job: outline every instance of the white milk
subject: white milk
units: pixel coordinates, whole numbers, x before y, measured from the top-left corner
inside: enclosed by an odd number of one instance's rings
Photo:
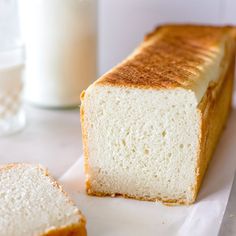
[[[47,107],[64,107],[78,105],[80,102],[80,92],[84,89],[96,79],[96,52],[97,18],[97,0],[19,0],[20,15],[22,32],[26,47],[25,91],[24,96],[26,100],[34,104]]]

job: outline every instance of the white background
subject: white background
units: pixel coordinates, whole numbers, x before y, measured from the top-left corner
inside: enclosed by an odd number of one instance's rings
[[[99,0],[99,73],[100,75],[115,65],[127,56],[142,40],[144,35],[161,23],[170,22],[191,22],[217,24],[236,24],[236,0]]]

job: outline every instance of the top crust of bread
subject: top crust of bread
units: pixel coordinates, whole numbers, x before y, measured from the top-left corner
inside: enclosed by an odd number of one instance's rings
[[[165,89],[180,88],[193,90],[200,85],[203,80],[202,72],[207,73],[208,69],[204,70],[205,65],[215,61],[215,58],[224,52],[226,45],[233,41],[236,34],[236,28],[229,26],[220,27],[214,26],[180,25],[166,25],[157,28],[156,30],[146,36],[144,41],[134,52],[134,53],[116,67],[108,72],[95,82],[95,85],[119,86],[152,89]],[[205,91],[208,86],[208,83],[204,89]],[[218,60],[221,61],[222,57]],[[204,94],[204,90],[201,95]]]

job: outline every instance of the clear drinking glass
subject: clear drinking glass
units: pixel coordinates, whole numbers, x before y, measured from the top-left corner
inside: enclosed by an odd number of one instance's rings
[[[25,115],[22,107],[21,100],[21,93],[23,85],[22,80],[22,73],[24,64],[23,55],[23,51],[24,51],[20,37],[19,29],[18,25],[17,2],[16,0],[0,0],[0,136],[13,133],[20,130],[24,127],[25,123]]]

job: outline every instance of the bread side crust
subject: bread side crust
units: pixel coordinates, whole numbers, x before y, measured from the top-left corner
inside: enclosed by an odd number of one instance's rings
[[[77,214],[78,214],[80,218],[79,221],[74,224],[67,225],[57,228],[50,229],[41,234],[40,236],[67,236],[85,236],[87,235],[86,228],[86,220],[82,213],[78,210]],[[70,199],[70,198],[66,192],[64,191],[62,186],[49,174],[48,170],[43,167],[40,165],[33,165],[35,166],[40,170],[41,170],[43,174],[49,178],[53,186],[59,189],[59,191],[65,195],[69,203],[75,206],[77,205]],[[0,172],[6,171],[10,169],[23,167],[32,166],[31,164],[23,163],[9,163],[11,164],[1,165],[0,168]]]
[[[158,197],[152,198],[144,197],[140,197],[132,195],[127,194],[115,193],[110,194],[112,193],[98,192],[94,191],[90,188],[89,179],[86,184],[86,188],[87,194],[91,196],[102,197],[113,197],[111,198],[121,197],[129,199],[133,199],[137,200],[155,202],[160,202],[165,205],[170,206],[187,205],[189,205],[192,204],[185,199],[165,199]]]
[[[89,178],[87,174],[89,171],[89,160],[88,141],[88,137],[87,130],[85,125],[84,104],[85,91],[82,91],[80,98],[81,98],[80,115],[81,126],[82,134],[83,151],[84,165],[84,172],[86,176],[85,185],[86,190],[90,189],[90,187]]]
[[[195,171],[196,175],[196,182],[193,188],[193,192],[194,198],[193,202],[195,201],[205,175],[207,169],[212,158],[224,128],[231,109],[231,103],[233,91],[233,85],[235,70],[235,48],[233,51],[233,55],[229,55],[231,58],[229,67],[226,74],[221,78],[220,78],[218,83],[213,84],[208,88],[207,92],[202,101],[199,105],[199,112],[201,117],[201,134],[199,138],[199,152],[198,156],[197,167]]]
[[[85,236],[87,235],[86,228],[86,222],[84,217],[83,217],[78,224],[69,225],[64,227],[59,228],[50,230],[42,235],[43,236]]]

